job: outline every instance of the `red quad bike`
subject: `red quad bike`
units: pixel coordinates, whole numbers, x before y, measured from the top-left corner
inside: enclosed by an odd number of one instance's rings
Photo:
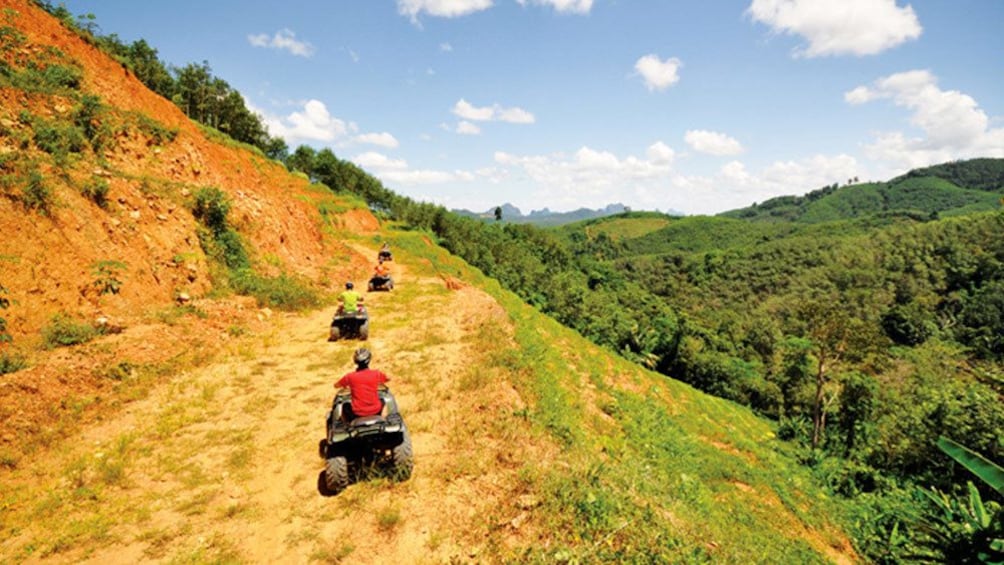
[[[368,473],[373,472],[401,481],[409,479],[414,466],[412,446],[409,434],[394,398],[389,389],[381,385],[379,394],[385,405],[384,415],[358,417],[349,422],[343,421],[343,410],[349,406],[351,397],[349,389],[341,389],[337,392],[327,418],[325,439],[320,441],[319,454],[325,461],[325,469],[318,481],[323,493],[327,495],[337,494]]]
[[[365,307],[361,307],[355,311],[350,312],[338,311],[334,316],[331,323],[328,341],[331,342],[336,341],[341,338],[357,338],[364,341],[368,339],[369,333],[369,319],[368,312]]]

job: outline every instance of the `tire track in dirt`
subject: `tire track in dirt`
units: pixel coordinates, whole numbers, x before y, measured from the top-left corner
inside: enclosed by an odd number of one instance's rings
[[[26,561],[108,563],[145,561],[212,560],[222,557],[258,563],[352,560],[361,563],[473,561],[486,543],[504,543],[521,534],[506,524],[521,511],[512,501],[522,495],[516,475],[519,465],[504,437],[480,425],[495,411],[517,410],[523,403],[508,383],[486,379],[475,362],[486,355],[486,346],[477,334],[493,327],[499,335],[512,335],[505,312],[489,295],[470,287],[447,291],[442,279],[411,275],[406,265],[394,261],[395,290],[365,295],[370,312],[373,367],[387,372],[411,434],[416,462],[412,479],[399,483],[382,478],[360,481],[333,498],[320,495],[317,478],[324,466],[316,451],[337,378],[352,369],[351,354],[362,341],[325,341],[332,309],[305,314],[275,316],[272,334],[253,336],[226,361],[177,376],[109,422],[85,431],[74,444],[81,447],[62,461],[63,470],[73,467],[74,457],[84,469],[75,479],[40,461],[25,472],[36,476],[40,493],[50,488],[67,492],[83,483],[97,485],[94,504],[73,502],[66,518],[72,523],[102,522],[99,536],[24,529],[19,536],[0,545],[0,558],[22,555],[24,544],[40,546]],[[124,461],[121,479],[102,482],[101,473],[114,460]]]

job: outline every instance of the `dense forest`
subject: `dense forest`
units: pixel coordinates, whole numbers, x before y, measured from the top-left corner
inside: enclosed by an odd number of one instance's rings
[[[555,319],[629,359],[705,391],[746,405],[777,422],[777,434],[836,495],[847,498],[847,523],[862,554],[880,564],[914,560],[974,562],[1004,558],[1004,514],[1000,492],[987,487],[938,448],[941,435],[999,463],[1004,457],[1004,215],[999,206],[1004,190],[1004,159],[979,159],[916,170],[893,180],[825,187],[801,197],[784,197],[714,217],[675,217],[636,211],[548,230],[528,225],[474,220],[396,194],[354,164],[327,150],[301,146],[290,153],[284,141],[271,137],[237,92],[211,74],[208,63],[170,69],[143,40],[126,46],[114,36],[97,36],[86,17],[74,20],[64,8],[46,8],[121,61],[155,91],[174,101],[193,119],[252,146],[332,190],[360,195],[377,214],[406,230],[425,230],[445,247]]]

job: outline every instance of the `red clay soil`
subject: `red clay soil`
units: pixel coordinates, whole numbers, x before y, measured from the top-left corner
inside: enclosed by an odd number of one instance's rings
[[[52,45],[83,70],[81,93],[94,94],[122,121],[141,114],[178,133],[173,140],[160,142],[139,128],[120,128],[98,156],[87,149],[60,168],[52,164],[52,157],[23,142],[32,136],[31,126],[21,119],[22,112],[48,119],[66,117],[77,101],[0,87],[0,157],[14,155],[16,162],[36,162],[53,197],[48,213],[28,209],[15,197],[0,198],[0,282],[11,305],[0,312],[14,341],[1,347],[28,355],[32,368],[0,377],[0,449],[27,435],[37,435],[63,399],[97,397],[110,386],[107,378],[94,375],[107,369],[101,364],[124,359],[135,365],[156,364],[188,352],[196,342],[213,349],[233,326],[257,323],[258,309],[249,299],[203,300],[213,287],[209,264],[196,235],[198,225],[188,207],[195,190],[214,186],[227,194],[232,205],[227,220],[240,233],[259,270],[270,275],[282,270],[326,287],[366,268],[369,261],[341,243],[335,235],[340,231],[367,233],[380,228],[377,219],[365,209],[349,210],[325,226],[315,201],[332,195],[287,172],[282,165],[240,147],[211,140],[172,103],[147,89],[133,74],[26,0],[0,0],[4,15],[0,25],[14,26],[27,37],[21,53],[37,53]],[[89,323],[102,318],[125,332],[102,351],[42,351],[41,330],[60,312]],[[96,267],[102,261],[116,261],[126,265],[117,274],[122,286],[118,294],[101,293]],[[182,293],[194,299],[206,318],[190,315],[171,325],[161,323]],[[94,179],[103,179],[109,186],[107,207],[102,208],[82,195],[79,187]],[[20,193],[22,181],[0,191],[0,196]],[[27,179],[26,170],[13,170],[13,178]],[[126,355],[106,348],[132,348]]]

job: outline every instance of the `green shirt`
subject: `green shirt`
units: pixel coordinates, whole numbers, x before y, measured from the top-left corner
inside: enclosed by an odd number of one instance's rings
[[[340,298],[343,304],[343,311],[350,312],[357,310],[358,302],[360,297],[359,293],[353,290],[347,290],[341,293]]]

